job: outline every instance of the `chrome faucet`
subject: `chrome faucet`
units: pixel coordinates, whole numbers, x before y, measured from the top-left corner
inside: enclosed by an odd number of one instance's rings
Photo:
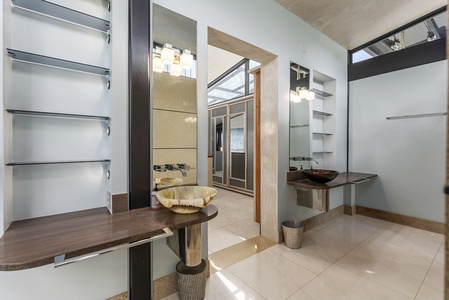
[[[296,156],[294,157],[290,157],[290,160],[297,161],[313,161],[318,164],[320,163],[311,157]]]
[[[187,175],[187,171],[190,170],[190,166],[185,163],[179,163],[177,164],[173,164],[155,165],[153,166],[153,170],[157,172],[176,171],[180,171],[183,177],[186,177]]]

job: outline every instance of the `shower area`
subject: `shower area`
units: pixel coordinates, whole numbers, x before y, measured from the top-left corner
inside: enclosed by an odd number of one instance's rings
[[[213,185],[219,187],[232,190],[252,196],[254,187],[254,95],[249,95],[224,103],[214,105],[209,107],[209,156],[213,158],[212,169],[212,177]]]

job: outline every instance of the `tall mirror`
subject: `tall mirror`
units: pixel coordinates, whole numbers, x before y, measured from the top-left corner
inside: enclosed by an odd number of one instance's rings
[[[290,68],[290,149],[289,153],[290,161],[290,170],[294,170],[303,168],[306,169],[310,168],[311,150],[310,137],[311,133],[310,122],[310,114],[311,110],[310,105],[310,101],[308,101],[308,95],[310,83],[310,70],[291,61]]]
[[[215,179],[216,182],[223,183],[223,176],[224,148],[224,118],[221,116],[213,119],[215,132],[214,143],[215,147],[214,152],[214,163],[213,174],[216,178]]]
[[[230,173],[232,181],[230,182],[238,186],[240,182],[245,181],[246,167],[245,140],[245,117],[244,113],[240,113],[230,117]]]
[[[153,179],[170,178],[178,178],[177,183],[182,179],[182,184],[197,184],[197,97],[196,82],[197,22],[154,3],[153,59],[153,164],[156,168],[153,172]],[[165,180],[165,182],[174,182],[174,180]]]

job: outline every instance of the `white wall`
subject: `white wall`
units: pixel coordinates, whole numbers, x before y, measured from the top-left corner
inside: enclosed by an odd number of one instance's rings
[[[350,82],[350,170],[378,174],[378,178],[366,184],[356,186],[356,205],[358,205],[429,220],[444,222],[444,197],[443,190],[445,178],[446,117],[435,117],[395,120],[387,120],[385,117],[442,112],[447,112],[447,60],[433,63]]]

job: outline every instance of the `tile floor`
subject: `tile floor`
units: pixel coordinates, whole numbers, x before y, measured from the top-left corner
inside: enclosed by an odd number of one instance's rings
[[[208,244],[209,254],[216,252],[257,236],[260,234],[260,225],[253,221],[254,217],[254,198],[227,190],[223,189],[217,188],[218,192],[212,203],[218,207],[219,213],[217,217],[208,222]]]
[[[343,215],[321,226],[304,233],[302,247],[298,249],[289,249],[283,244],[275,245],[216,272],[207,280],[206,295],[205,299],[246,299],[287,300],[383,299],[402,300],[400,299],[433,300],[443,299],[444,251],[444,235],[429,232],[378,220],[358,215],[352,216]],[[226,214],[220,210],[224,216],[213,224],[210,232],[215,240],[226,240],[225,236],[213,235],[215,230],[222,228],[215,233],[233,232],[239,228],[227,224],[225,218],[233,219],[238,223],[246,220],[238,220],[239,215]],[[164,299],[169,300],[179,299],[176,293]],[[217,202],[217,206],[225,210],[226,204]],[[220,241],[219,248],[228,242]],[[240,227],[246,227],[244,222]]]

